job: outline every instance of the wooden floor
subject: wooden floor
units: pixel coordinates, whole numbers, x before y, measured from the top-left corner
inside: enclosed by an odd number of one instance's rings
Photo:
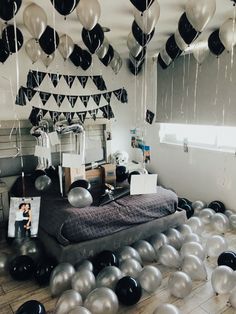
[[[167,284],[170,272],[170,269],[166,269],[158,265],[163,275],[163,281],[161,286],[155,294],[150,295],[144,294],[140,302],[136,306],[128,307],[120,307],[119,314],[123,313],[132,314],[138,314],[143,313],[148,314],[152,314],[156,307],[162,303],[171,303],[177,306],[181,313],[202,314],[214,314],[218,313],[231,314],[236,313],[227,303],[229,295],[224,295],[216,296],[212,289],[210,281],[211,273],[217,264],[216,259],[206,260],[206,264],[208,273],[208,282],[194,282],[192,293],[183,300],[171,296],[167,288]],[[57,300],[50,297],[49,287],[41,288],[33,281],[19,282],[13,280],[7,275],[2,275],[0,278],[0,314],[10,314],[15,313],[19,306],[28,300],[37,300],[44,304],[48,314],[52,314]],[[225,236],[227,239],[229,244],[229,248],[236,250],[236,234],[232,232],[228,232]],[[207,237],[213,233],[208,230],[202,234],[202,242],[205,243]],[[4,244],[0,244],[1,252],[9,252],[9,248]]]

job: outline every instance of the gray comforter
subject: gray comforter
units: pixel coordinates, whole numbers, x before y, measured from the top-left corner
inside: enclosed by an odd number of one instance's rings
[[[75,242],[80,242],[108,235],[133,226],[139,224],[144,223],[174,213],[177,207],[177,197],[175,193],[158,186],[156,194],[130,196],[126,196],[106,205],[99,207],[92,206],[84,208],[75,208],[71,207],[67,200],[59,198],[44,200],[41,201],[40,222],[40,227],[49,234],[58,240],[61,244],[66,245]]]

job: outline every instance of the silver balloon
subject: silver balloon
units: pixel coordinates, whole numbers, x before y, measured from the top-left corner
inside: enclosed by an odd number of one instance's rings
[[[188,47],[188,46],[183,39],[180,34],[178,29],[177,29],[174,35],[175,40],[177,45],[180,49],[180,50],[185,51]]]
[[[191,234],[187,234],[184,238],[184,239],[183,243],[192,242],[196,242],[201,243],[201,240],[199,236],[195,233],[189,233]]]
[[[192,204],[192,208],[195,210],[196,209],[202,209],[207,207],[207,203],[203,201],[199,200],[198,201],[194,201]]]
[[[84,307],[80,306],[76,306],[74,309],[67,313],[70,314],[92,314],[89,310]]]
[[[138,261],[139,263],[143,263],[142,262],[141,258],[138,252],[133,248],[129,246],[125,246],[118,250],[117,251],[117,256],[119,260],[119,263],[122,263],[124,260],[129,259],[134,259]]]
[[[148,9],[141,13],[140,11],[135,8],[134,11],[134,18],[137,24],[143,32],[143,33],[148,34],[152,32],[156,25],[160,15],[160,8],[159,4],[157,0],[154,0],[150,7]]]
[[[232,214],[234,214],[236,213],[231,210],[226,210],[224,214],[229,218]]]
[[[132,32],[130,32],[127,39],[127,45],[130,52],[134,57],[137,57],[140,52],[141,52],[143,48],[138,44],[133,35]]]
[[[121,263],[119,268],[124,276],[130,276],[134,278],[136,278],[142,269],[142,267],[138,261],[130,258],[125,260]]]
[[[50,178],[46,175],[42,175],[38,177],[37,177],[35,181],[35,188],[39,191],[43,191],[47,190],[50,186],[52,182]]]
[[[114,266],[107,266],[98,273],[96,280],[96,286],[99,287],[106,287],[112,289],[113,291],[116,285],[116,284],[122,276],[122,273],[120,269]]]
[[[39,242],[32,239],[28,238],[21,243],[17,249],[17,253],[20,255],[27,255],[29,256],[36,262],[41,258],[43,257],[44,253],[42,246]]]
[[[98,22],[101,14],[101,8],[99,3],[98,0],[80,0],[79,3],[76,8],[77,15],[81,24],[82,24],[84,28],[91,31]]]
[[[236,214],[233,214],[229,216],[229,222],[232,229],[236,229]]]
[[[97,58],[103,59],[108,51],[110,43],[109,42],[107,38],[105,37],[104,36],[104,40],[102,44],[96,52],[96,55],[99,57]]]
[[[211,257],[216,257],[220,255],[220,254],[228,249],[228,245],[227,241],[224,237],[217,235],[213,235],[207,239],[206,245],[207,255]]]
[[[149,293],[152,293],[156,291],[161,284],[162,280],[162,275],[158,268],[148,265],[149,266],[145,266],[139,274],[137,278],[138,279],[140,283],[142,288]]]
[[[48,55],[42,51],[41,54],[41,59],[46,68],[52,63],[55,57],[55,53],[53,53],[49,55]]]
[[[75,274],[75,270],[73,266],[71,264],[67,263],[61,263],[55,267],[51,275],[50,280],[50,290],[52,297],[61,295],[61,293],[71,288],[71,280],[74,274]]]
[[[220,40],[223,44],[227,51],[231,51],[236,43],[236,23],[235,25],[236,20],[231,18],[228,18],[220,27],[219,32],[219,36]]]
[[[208,44],[207,40],[206,42],[201,41],[203,42],[198,42],[195,46],[193,51],[193,55],[196,60],[201,65],[208,56],[210,51],[209,50]],[[203,208],[205,208],[207,207],[206,202],[205,205]]]
[[[114,52],[114,56],[111,61],[109,65],[110,65],[115,74],[119,74],[118,73],[121,68],[123,63],[122,59],[119,54],[115,51]]]
[[[206,208],[202,210],[201,211],[199,215],[199,217],[204,224],[208,224],[210,223],[212,218],[215,214],[215,211],[210,208]]]
[[[180,314],[180,312],[177,307],[172,304],[165,303],[160,305],[154,310],[153,314]]]
[[[182,271],[186,273],[190,276],[192,280],[207,280],[207,273],[206,268],[204,263],[201,259],[194,255],[187,255],[189,256],[185,256],[182,262],[182,268],[181,266]]]
[[[168,282],[168,287],[170,291],[171,295],[172,295],[178,298],[184,298],[190,294],[192,290],[192,281],[189,275],[181,271],[177,271],[177,272],[171,274],[169,279]]]
[[[173,228],[169,228],[165,233],[166,237],[167,236],[169,244],[178,250],[179,249],[181,248],[183,241],[183,237],[179,231]]]
[[[24,24],[33,37],[37,39],[40,38],[47,26],[47,16],[43,9],[35,3],[32,3],[26,7],[23,13],[23,18]]]
[[[205,251],[203,247],[200,243],[196,242],[186,242],[188,243],[184,243],[180,251],[181,257],[184,258],[186,256],[190,255],[194,255],[198,257],[202,260],[206,259],[205,258]]]
[[[150,239],[149,237],[148,241],[153,247],[156,253],[157,255],[159,250],[163,245],[170,243],[169,242],[169,241],[167,237],[164,233],[160,233],[155,235],[153,235]]]
[[[73,289],[80,293],[83,299],[85,299],[90,292],[95,288],[96,284],[95,276],[94,275],[91,271],[87,270],[83,270],[83,271],[76,272],[72,278],[71,285]]]
[[[186,224],[183,224],[179,226],[178,225],[177,229],[182,235],[184,237],[188,234],[192,233],[193,232],[191,227],[190,226]]]
[[[67,60],[73,51],[74,47],[74,43],[71,37],[66,34],[63,34],[60,38],[59,42],[58,49],[65,61],[66,60]]]
[[[204,225],[203,224],[201,220],[197,217],[191,217],[188,221],[187,223],[191,228],[193,232],[199,234],[197,233],[202,233]]]
[[[31,60],[33,64],[40,59],[42,51],[40,46],[38,42],[33,38],[32,38],[28,40],[25,45],[25,50],[27,54]]]
[[[88,270],[92,272],[93,272],[93,266],[92,262],[88,260],[85,260],[81,262],[76,264],[75,266],[75,270],[78,272],[79,271]]]
[[[78,306],[82,305],[82,298],[80,294],[74,290],[71,289],[64,292],[63,293],[58,300],[56,304],[55,311],[54,313],[57,314],[66,314],[71,310]]]
[[[181,260],[180,256],[177,250],[173,247],[169,245],[165,245],[163,246],[162,246],[158,253],[159,261],[163,266],[171,267],[176,268],[180,266]]]
[[[103,287],[101,288],[97,288],[90,293],[86,299],[84,305],[91,313],[96,314],[116,314],[118,311],[118,305],[119,307],[117,296],[111,289]]]
[[[131,246],[133,246],[135,250],[136,249],[140,256],[142,260],[143,261],[148,262],[152,262],[156,260],[156,254],[154,249],[150,243],[144,240],[140,240],[136,242]]]
[[[92,196],[89,191],[84,188],[80,187],[76,187],[72,189],[71,189],[68,194],[68,200],[70,204],[74,207],[78,207],[81,208],[89,206],[92,204],[93,200]]]
[[[219,266],[213,270],[211,278],[211,283],[213,288],[217,295],[218,294],[225,294],[231,292],[235,285],[235,279],[233,270],[230,267],[226,266]]]
[[[226,233],[229,228],[229,221],[228,217],[221,213],[217,213],[212,217],[211,221],[211,225],[214,229],[220,233]]]
[[[186,14],[189,21],[192,25],[197,31],[202,32],[203,30],[212,18],[215,13],[216,9],[216,0],[206,0],[208,1],[202,0],[197,0],[199,1],[192,0],[188,0],[188,1],[185,8]]]
[[[0,274],[6,274],[8,270],[8,255],[5,253],[0,253]]]
[[[234,290],[230,293],[229,301],[230,305],[234,308],[232,309],[236,309],[236,289],[232,289]]]
[[[167,66],[171,64],[172,60],[170,57],[167,53],[165,48],[164,48],[160,51],[160,55],[163,60]]]

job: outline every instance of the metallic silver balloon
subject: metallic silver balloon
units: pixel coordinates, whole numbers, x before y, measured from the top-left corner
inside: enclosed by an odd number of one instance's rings
[[[198,41],[195,45],[194,47],[193,54],[194,57],[199,64],[202,64],[204,61],[208,56],[210,52],[209,50],[208,43],[207,41]],[[205,203],[205,208],[207,207]]]
[[[118,258],[120,264],[121,263],[125,260],[128,259],[134,259],[138,261],[139,263],[143,263],[142,262],[141,258],[139,254],[133,247],[129,246],[125,246],[116,251],[117,255]]]
[[[151,33],[157,23],[158,20],[160,15],[160,8],[159,4],[157,0],[154,0],[150,7],[148,9],[141,13],[140,11],[135,8],[134,11],[134,18],[137,24],[142,31],[146,34],[147,34]]]
[[[74,47],[74,43],[71,37],[66,34],[63,34],[60,38],[59,42],[58,49],[60,53],[64,59],[65,60],[67,60],[73,51]]]
[[[33,64],[40,59],[42,51],[38,41],[37,41],[33,38],[32,38],[28,40],[25,45],[25,50],[27,54],[31,60]]]
[[[208,224],[210,223],[212,218],[215,214],[215,211],[210,208],[204,208],[206,209],[202,209],[199,214],[199,218],[201,219],[204,224]]]
[[[177,29],[174,35],[175,40],[177,45],[180,49],[180,50],[185,51],[188,47],[188,46],[183,39],[180,34],[178,29]]]
[[[194,255],[198,257],[202,260],[206,259],[205,258],[205,250],[201,244],[197,242],[186,242],[188,243],[184,243],[180,251],[181,257],[184,258],[186,256],[190,255]]]
[[[55,53],[53,53],[49,55],[48,55],[42,51],[41,55],[41,59],[46,68],[52,63],[55,57]]]
[[[121,68],[123,63],[122,59],[118,53],[116,52],[118,51],[114,51],[114,56],[111,61],[109,65],[110,65],[112,69],[115,73],[115,74],[119,74],[118,73]]]
[[[50,186],[52,182],[50,178],[46,175],[42,175],[38,177],[37,177],[35,181],[35,188],[39,191],[43,191],[47,190]]]
[[[71,310],[78,306],[82,305],[82,298],[80,294],[76,291],[71,289],[64,292],[63,293],[58,300],[56,304],[55,311],[54,313],[57,314],[66,314]]]
[[[140,256],[142,260],[143,261],[148,262],[152,262],[156,260],[156,254],[154,249],[152,245],[148,242],[144,240],[140,240],[136,242],[131,246],[133,246],[135,250],[136,249]]]
[[[231,210],[226,210],[224,214],[229,218],[231,215],[235,214],[235,212]]]
[[[207,273],[206,268],[204,263],[201,259],[194,255],[187,255],[189,256],[185,256],[182,262],[182,268],[181,266],[182,271],[186,273],[190,276],[192,280],[207,280]]]
[[[118,299],[116,295],[112,290],[108,288],[103,287],[101,288],[97,288],[90,293],[86,299],[84,305],[91,313],[96,314],[115,314],[118,312],[118,308],[119,304],[118,303]]]
[[[81,208],[89,206],[92,204],[93,200],[92,196],[90,192],[84,188],[80,187],[74,187],[76,188],[71,189],[68,194],[68,200],[70,204],[74,207],[78,207]]]
[[[170,267],[177,268],[180,266],[181,260],[180,256],[177,250],[173,247],[169,245],[163,245],[159,251],[158,258],[159,258],[159,262],[164,266]]]
[[[211,257],[216,257],[220,255],[220,254],[228,249],[228,245],[227,240],[223,237],[219,235],[213,235],[207,239],[206,246],[207,255]]]
[[[153,247],[156,253],[157,255],[159,250],[163,245],[170,243],[169,242],[169,241],[167,237],[164,233],[159,233],[155,235],[154,235],[148,239],[148,241]]]
[[[130,32],[127,39],[127,45],[130,52],[134,57],[137,57],[138,55],[142,50],[142,46],[139,45],[135,39],[132,33],[133,32]]]
[[[236,309],[236,290],[235,287],[231,293],[230,294],[229,301],[230,305],[234,308],[232,309]]]
[[[184,298],[190,294],[192,290],[192,280],[189,275],[181,271],[177,271],[177,272],[171,274],[168,281],[168,287],[170,291],[171,295],[175,296],[175,297],[183,299]]]
[[[203,230],[203,226],[204,228],[203,222],[199,219],[201,218],[195,217],[191,217],[187,222],[187,223],[191,228],[193,233],[194,232],[198,234],[201,234]]]
[[[8,269],[8,255],[5,253],[0,253],[0,274],[4,274],[7,273]]]
[[[195,233],[189,233],[191,234],[187,234],[184,238],[184,242],[183,240],[184,243],[191,242],[196,242],[201,243],[200,237]]]
[[[59,296],[65,291],[71,288],[71,280],[74,274],[75,274],[75,270],[73,266],[71,264],[67,263],[61,263],[55,267],[51,275],[50,280],[50,290],[52,297]]]
[[[72,278],[71,285],[73,289],[80,293],[83,299],[85,299],[90,292],[95,288],[96,284],[96,280],[94,275],[91,271],[87,270],[83,270],[83,271],[76,272]]]
[[[110,43],[109,42],[107,38],[105,37],[104,36],[104,40],[102,44],[96,52],[96,56],[97,54],[98,58],[103,59],[107,53],[109,48]]]
[[[180,314],[180,312],[177,307],[172,304],[165,303],[160,305],[154,310],[153,314]]]
[[[167,54],[165,46],[160,52],[160,55],[163,60],[167,66],[171,64],[172,60],[168,54]]]
[[[136,278],[142,269],[142,267],[138,261],[130,258],[123,261],[120,265],[120,267],[119,267],[124,277],[125,276],[130,276],[134,278]]]
[[[142,269],[137,278],[138,279],[140,283],[142,288],[149,293],[152,293],[157,290],[160,285],[161,285],[162,279],[162,275],[158,268],[157,268],[153,266],[149,265],[147,266],[146,266]]]
[[[86,30],[92,30],[97,23],[98,23],[101,13],[101,8],[98,0],[80,0],[79,3],[76,8],[76,12],[80,22]]]
[[[43,258],[43,248],[41,244],[39,242],[29,238],[29,239],[24,240],[22,243],[21,242],[17,248],[17,253],[19,253],[21,255],[26,255],[30,256],[36,263],[42,256]]]
[[[184,237],[188,234],[192,233],[193,232],[191,227],[190,226],[186,224],[183,224],[179,226],[178,225],[177,229]]]
[[[169,228],[165,233],[166,237],[167,236],[169,242],[169,246],[170,245],[177,249],[177,250],[181,248],[183,241],[183,237],[179,231],[173,228]]]
[[[203,201],[199,200],[198,201],[194,201],[192,204],[192,208],[195,210],[196,209],[203,209],[207,207],[207,203]]]
[[[230,226],[232,229],[236,229],[236,214],[233,214],[229,216],[229,222]]]
[[[35,3],[30,3],[24,10],[23,14],[23,18],[24,24],[33,37],[34,38],[39,39],[43,33],[47,26],[47,16],[44,10],[39,6]]]
[[[219,36],[220,40],[223,44],[227,51],[231,51],[236,43],[236,34],[235,30],[236,23],[235,25],[236,20],[231,18],[228,18],[220,27],[219,32]]]
[[[235,285],[235,279],[233,270],[230,267],[226,266],[219,266],[213,270],[211,278],[211,283],[213,288],[217,295],[218,294],[225,294],[231,292]]]
[[[88,260],[85,260],[75,265],[75,269],[77,272],[85,270],[89,270],[89,271],[93,272],[93,266],[92,262]]]
[[[106,267],[100,271],[96,278],[96,286],[99,287],[106,287],[112,289],[113,291],[115,287],[117,282],[122,278],[122,274],[121,270],[117,267],[113,266],[108,266]]]
[[[80,306],[76,306],[74,309],[67,313],[70,314],[92,314],[89,310],[84,307]]]
[[[227,216],[221,213],[217,213],[212,217],[211,221],[211,225],[213,228],[215,230],[220,233],[226,233],[229,228],[229,220]]]

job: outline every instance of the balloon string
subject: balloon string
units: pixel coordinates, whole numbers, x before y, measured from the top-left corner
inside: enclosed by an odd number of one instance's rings
[[[17,37],[16,25],[15,12],[14,13],[14,31],[15,39],[15,43],[16,59],[15,57],[16,65],[16,89],[18,92],[19,88],[19,64],[18,54],[17,50],[18,52],[17,40],[18,42]]]

